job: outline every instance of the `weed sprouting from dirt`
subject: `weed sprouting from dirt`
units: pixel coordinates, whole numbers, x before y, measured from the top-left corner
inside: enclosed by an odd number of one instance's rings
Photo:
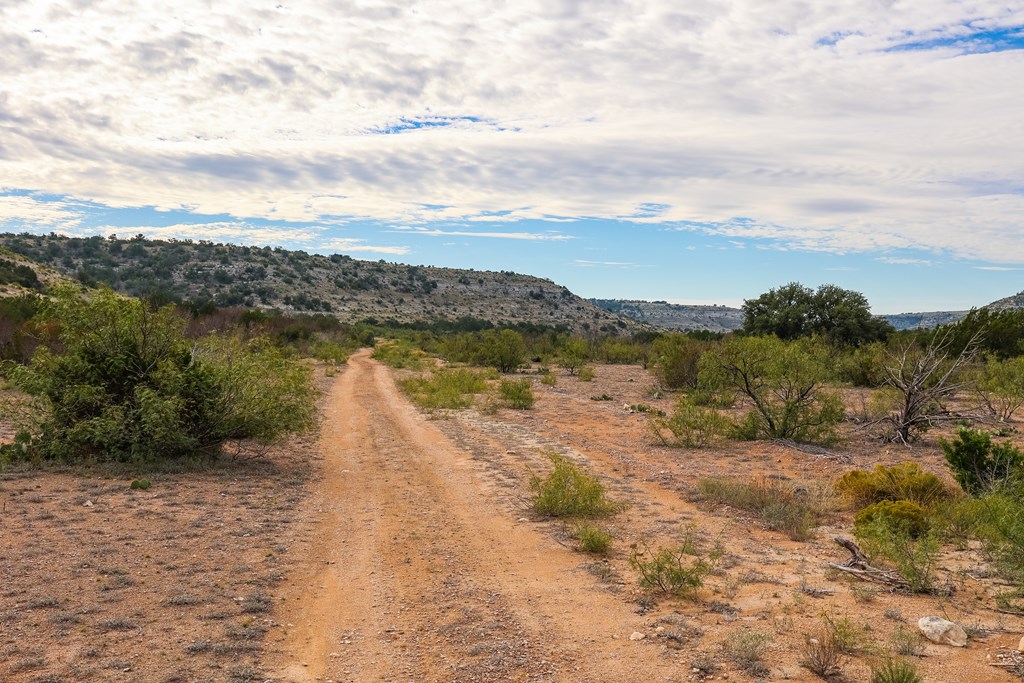
[[[879,665],[872,667],[871,672],[871,683],[922,683],[924,679],[918,671],[917,664],[909,660],[896,658],[886,660]]]
[[[768,644],[773,640],[769,634],[754,631],[740,630],[729,635],[722,644],[723,655],[750,676],[763,677],[768,674],[768,669],[763,660],[763,656]]]
[[[831,633],[821,633],[807,639],[804,644],[800,665],[821,678],[826,679],[836,676],[841,672],[842,650]]]
[[[717,548],[703,557],[697,550],[689,535],[679,546],[662,547],[655,550],[646,547],[634,546],[629,557],[629,564],[639,575],[639,582],[642,587],[654,589],[666,594],[682,597],[693,597],[698,589],[702,586],[705,578],[713,572],[717,562],[721,557],[721,551]]]
[[[572,531],[573,535],[579,542],[579,551],[595,554],[607,554],[611,547],[613,537],[610,533],[591,524],[581,523],[576,526]]]

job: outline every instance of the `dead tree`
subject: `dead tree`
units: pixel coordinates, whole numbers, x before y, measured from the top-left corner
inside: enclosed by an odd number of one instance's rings
[[[945,410],[943,402],[970,384],[961,371],[976,358],[980,338],[976,334],[961,352],[955,355],[951,351],[952,336],[948,330],[933,338],[923,349],[913,341],[909,341],[887,352],[883,367],[883,384],[895,390],[898,396],[898,405],[882,420],[891,423],[892,431],[885,437],[890,441],[908,444],[914,432],[930,427],[935,423],[960,417]]]

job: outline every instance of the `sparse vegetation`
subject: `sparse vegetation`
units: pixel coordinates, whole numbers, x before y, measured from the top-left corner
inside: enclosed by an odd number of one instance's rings
[[[768,675],[768,669],[763,660],[763,656],[768,644],[772,642],[772,637],[768,634],[744,629],[732,632],[725,640],[722,645],[723,655],[750,676],[761,677]]]
[[[713,570],[716,562],[722,555],[717,549],[706,556],[701,556],[697,551],[692,540],[688,538],[679,545],[671,547],[662,547],[655,550],[645,547],[633,546],[629,558],[629,565],[639,573],[639,582],[642,587],[654,589],[663,593],[683,597],[692,597],[703,584],[704,580]]]
[[[657,438],[665,445],[677,447],[696,448],[703,448],[713,445],[723,439],[732,427],[731,422],[716,410],[695,405],[692,401],[684,397],[678,401],[671,417],[653,416],[651,423],[652,429]]]
[[[824,632],[806,639],[803,648],[800,664],[812,673],[826,680],[841,673],[842,652],[835,639],[830,633]]]
[[[724,478],[709,478],[698,481],[697,494],[700,499],[729,506],[756,514],[769,529],[783,531],[793,540],[806,541],[812,537],[813,527],[817,525],[826,512],[826,508],[805,489],[799,489],[774,479],[767,479],[750,482]]]
[[[893,566],[903,578],[912,592],[923,593],[932,591],[936,586],[936,563],[940,546],[937,535],[933,532],[928,532],[915,537],[902,521],[892,522],[881,516],[869,523],[858,526],[855,534],[866,554],[874,561],[881,560]]]

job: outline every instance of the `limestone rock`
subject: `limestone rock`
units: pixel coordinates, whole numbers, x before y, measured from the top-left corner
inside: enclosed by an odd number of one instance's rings
[[[646,638],[646,634],[636,631],[630,635],[629,640],[634,641],[638,641],[642,640]]]
[[[921,618],[918,622],[918,626],[923,635],[932,642],[959,647],[964,647],[967,642],[967,635],[963,628],[959,625],[939,617],[930,616]]]

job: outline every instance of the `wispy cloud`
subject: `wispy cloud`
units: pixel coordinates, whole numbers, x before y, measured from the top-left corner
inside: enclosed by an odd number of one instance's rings
[[[626,268],[643,268],[650,267],[652,266],[637,263],[616,261],[599,261],[591,260],[577,259],[573,261],[574,265],[581,267],[596,267],[600,266]]]
[[[978,266],[974,268],[977,270],[988,271],[1007,272],[1024,270],[1024,268],[1007,267],[999,266]]]
[[[463,237],[486,238],[534,241],[562,241],[574,239],[574,236],[548,232],[543,233],[525,232],[498,232],[476,231],[446,230],[421,227],[401,227],[403,228],[386,231],[398,233],[418,235],[448,237]]]
[[[454,236],[506,239],[569,239],[537,236],[532,222],[600,218],[678,226],[800,250],[883,253],[910,248],[998,263],[1024,263],[1024,129],[1019,122],[1024,92],[1005,84],[1024,82],[1024,8],[1013,3],[920,2],[866,9],[863,1],[731,0],[691,7],[669,0],[591,3],[585,10],[569,2],[471,3],[437,0],[426,15],[399,1],[261,4],[235,0],[162,3],[52,1],[0,4],[0,42],[6,73],[0,100],[0,177],[7,184],[114,207],[156,207],[238,219],[340,224],[361,219],[426,226]],[[3,225],[75,225],[74,207],[59,207],[49,214],[29,200],[0,201]],[[449,230],[439,225],[529,222],[530,231]]]
[[[875,260],[880,262],[892,265],[933,266],[934,262],[926,259],[891,257],[880,257]]]

